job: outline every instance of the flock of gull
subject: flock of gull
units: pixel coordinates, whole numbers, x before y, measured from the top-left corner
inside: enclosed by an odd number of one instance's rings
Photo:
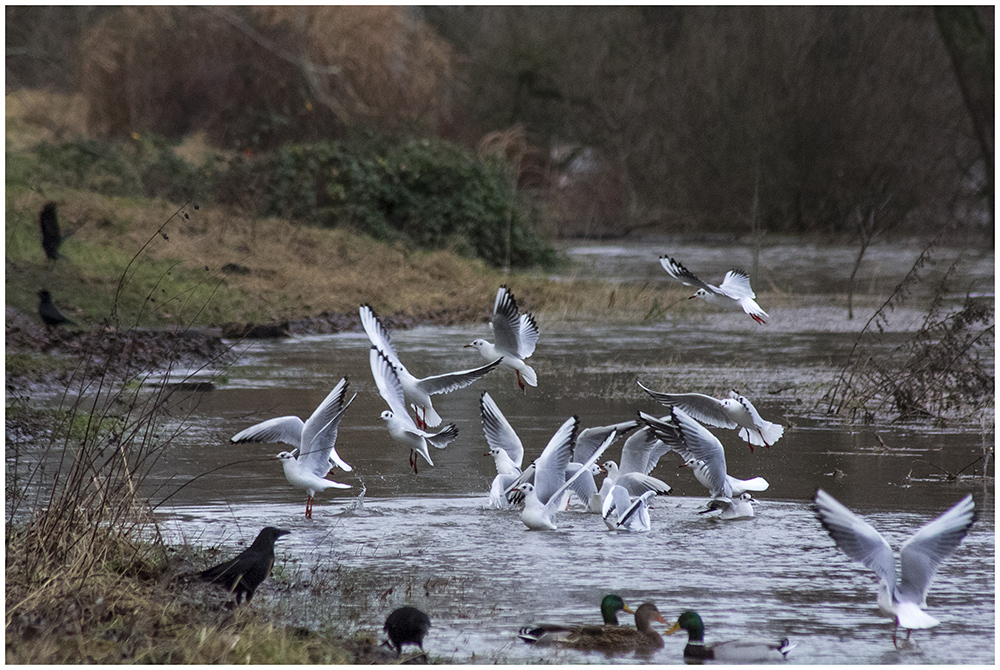
[[[575,499],[585,511],[600,515],[610,531],[645,532],[650,530],[650,499],[670,492],[671,486],[650,474],[663,456],[674,452],[708,493],[708,501],[699,514],[717,513],[722,521],[754,517],[754,495],[770,487],[764,478],[738,479],[727,472],[724,446],[706,426],[736,430],[750,449],[773,446],[784,434],[783,426],[763,419],[751,401],[734,390],[721,399],[697,393],[665,393],[638,385],[669,411],[661,417],[639,412],[637,418],[606,426],[581,428],[578,417],[566,418],[537,458],[525,468],[523,443],[493,398],[484,391],[479,398],[484,436],[498,471],[488,494],[491,509],[521,509],[520,519],[529,530],[556,530],[556,515]],[[513,371],[520,389],[538,386],[537,375],[526,361],[534,352],[540,331],[533,315],[520,313],[511,290],[501,285],[495,297],[490,325],[494,342],[479,338],[465,346],[475,348],[487,363],[479,367],[420,378],[409,372],[394,348],[389,330],[369,304],[360,306],[360,319],[371,344],[368,360],[378,391],[389,407],[380,414],[392,439],[406,448],[414,475],[421,461],[434,466],[430,448],[443,449],[459,435],[455,424],[445,424],[432,403],[432,396],[465,388],[497,368]],[[814,512],[837,546],[850,558],[872,569],[880,580],[878,608],[907,631],[935,626],[940,622],[923,611],[927,590],[939,566],[958,546],[976,517],[971,495],[922,528],[901,547],[899,575],[890,545],[874,528],[821,489],[814,496]],[[311,519],[315,494],[330,488],[351,488],[327,478],[335,467],[349,473],[353,468],[338,455],[335,446],[339,424],[355,396],[348,397],[348,380],[342,378],[305,422],[295,416],[278,417],[247,428],[230,438],[233,443],[284,443],[295,448],[277,455],[289,484],[307,492],[305,516]],[[602,604],[603,624],[574,626],[545,625],[523,628],[520,635],[526,642],[610,651],[662,648],[663,640],[651,627],[653,621],[665,622],[653,603],[644,603],[634,610],[636,628],[617,625],[617,611],[634,612],[612,593]],[[786,639],[771,641],[736,641],[705,645],[703,622],[697,613],[685,612],[667,633],[688,631],[685,659],[739,662],[782,661],[795,645]],[[744,312],[762,326],[769,315],[758,306],[746,272],[731,269],[718,287],[702,281],[673,258],[662,256],[659,263],[670,276],[698,290],[691,296],[721,307]],[[626,435],[618,462],[601,459],[612,444]],[[425,632],[424,619],[416,618],[420,640]]]

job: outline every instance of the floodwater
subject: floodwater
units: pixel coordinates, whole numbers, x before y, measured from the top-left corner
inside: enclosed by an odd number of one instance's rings
[[[540,385],[521,394],[511,373],[495,371],[473,386],[433,400],[440,415],[459,426],[460,437],[414,475],[405,450],[390,439],[378,414],[385,408],[368,369],[368,340],[362,332],[238,344],[241,355],[214,391],[193,394],[184,404],[185,426],[150,482],[168,540],[238,549],[267,524],[293,531],[278,542],[278,565],[294,581],[287,612],[301,625],[314,625],[330,612],[340,615],[347,628],[378,630],[391,608],[411,603],[428,612],[434,625],[424,644],[433,655],[454,663],[608,663],[602,654],[530,647],[515,638],[519,627],[535,622],[598,622],[601,597],[615,591],[631,606],[652,600],[671,624],[684,609],[701,613],[708,641],[746,637],[791,638],[797,645],[790,658],[798,664],[995,663],[995,523],[993,478],[981,478],[983,445],[994,443],[992,416],[985,435],[977,425],[937,430],[926,424],[851,426],[828,416],[817,401],[836,376],[870,310],[847,322],[845,307],[825,298],[842,290],[849,249],[782,245],[762,250],[759,264],[771,283],[798,297],[779,310],[760,300],[772,317],[764,328],[741,316],[700,304],[636,325],[540,319],[541,336],[532,360]],[[662,408],[638,390],[636,379],[657,390],[723,395],[733,386],[752,399],[764,417],[790,426],[775,447],[750,452],[733,431],[713,430],[726,447],[729,473],[741,478],[766,477],[753,520],[723,522],[698,513],[707,493],[673,454],[664,457],[653,474],[674,486],[673,495],[654,499],[649,534],[609,533],[600,518],[571,508],[557,517],[557,532],[528,532],[515,511],[486,510],[487,494],[495,469],[486,451],[478,410],[479,394],[489,391],[522,439],[528,464],[567,416],[578,415],[583,428],[627,420],[639,410],[657,414]],[[891,621],[878,615],[874,573],[840,553],[816,520],[808,502],[820,486],[867,519],[897,549],[915,530],[971,492],[980,516],[955,554],[945,561],[928,594],[928,611],[942,622],[894,648]],[[330,476],[355,488],[319,494],[312,521],[304,519],[305,494],[289,487],[273,455],[287,448],[280,445],[230,445],[227,438],[258,421],[290,413],[306,417],[344,375],[358,395],[342,422],[336,449],[355,471]],[[730,263],[750,267],[749,253],[728,262],[720,247],[637,245],[571,248],[570,256],[601,276],[668,283],[656,257],[668,251],[708,282],[718,282]],[[482,364],[475,351],[461,346],[489,332],[485,324],[456,327],[420,327],[392,333],[399,356],[415,375],[428,375]],[[860,284],[877,293],[899,281],[921,249],[873,248]],[[614,662],[681,664],[685,636],[676,635],[652,657],[623,656]],[[992,293],[992,251],[972,260],[964,283]],[[920,310],[898,309],[888,329],[904,333],[919,324]],[[605,455],[618,460],[620,440]]]

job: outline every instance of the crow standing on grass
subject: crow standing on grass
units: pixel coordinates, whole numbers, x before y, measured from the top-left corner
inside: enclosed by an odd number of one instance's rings
[[[61,235],[57,217],[56,202],[48,202],[44,206],[40,213],[39,219],[42,239],[41,241],[43,249],[47,258],[54,261],[64,257],[58,251],[63,239]]]
[[[53,303],[51,299],[51,295],[48,290],[42,289],[37,293],[40,299],[39,308],[39,316],[46,326],[50,328],[56,327],[63,324],[72,325],[76,325],[75,323],[63,315]]]
[[[260,532],[250,547],[231,560],[201,572],[199,576],[202,581],[224,585],[227,590],[236,594],[236,605],[240,604],[242,595],[246,593],[246,602],[250,603],[256,589],[270,573],[274,562],[274,542],[291,531],[266,526]]]

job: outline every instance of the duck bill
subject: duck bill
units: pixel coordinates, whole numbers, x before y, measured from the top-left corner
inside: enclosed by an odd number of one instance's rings
[[[672,627],[666,631],[665,635],[671,635],[677,632],[682,629],[680,628],[679,622],[675,622]]]
[[[627,605],[623,604],[623,609],[625,612],[634,614],[635,612],[632,608]]]

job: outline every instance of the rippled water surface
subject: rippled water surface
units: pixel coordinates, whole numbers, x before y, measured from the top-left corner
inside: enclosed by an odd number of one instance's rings
[[[981,473],[982,444],[994,439],[975,428],[936,430],[928,425],[851,427],[828,418],[817,401],[854,344],[858,322],[846,322],[843,306],[802,303],[772,312],[767,328],[708,307],[639,326],[540,320],[542,334],[532,361],[540,386],[522,395],[511,373],[494,372],[472,387],[433,400],[440,414],[459,428],[459,438],[413,475],[406,451],[390,439],[378,414],[385,408],[368,369],[368,340],[362,332],[250,343],[216,390],[190,396],[184,430],[160,465],[153,502],[176,490],[159,509],[169,538],[236,549],[266,524],[292,529],[278,544],[278,561],[293,583],[288,615],[308,626],[332,610],[356,628],[378,629],[390,609],[408,602],[428,611],[434,623],[425,645],[435,655],[452,662],[607,663],[602,655],[529,647],[514,637],[520,626],[539,621],[596,622],[601,597],[616,591],[632,606],[651,599],[671,622],[686,608],[702,613],[709,641],[752,636],[792,638],[798,645],[791,658],[803,664],[961,663],[992,664],[995,659],[995,535],[993,478],[948,478],[947,472]],[[764,417],[791,426],[774,448],[749,451],[731,431],[714,430],[726,447],[730,474],[743,478],[763,475],[770,483],[752,520],[724,522],[697,513],[706,493],[674,456],[664,457],[654,473],[675,487],[673,496],[655,498],[649,534],[611,534],[598,517],[572,509],[559,515],[556,532],[528,532],[516,512],[485,509],[494,466],[485,449],[478,409],[479,392],[488,390],[521,436],[529,463],[567,416],[579,415],[583,427],[627,420],[639,409],[656,414],[661,408],[637,389],[636,378],[655,389],[723,394],[734,385],[754,401]],[[891,622],[877,614],[874,574],[838,551],[813,516],[808,501],[821,486],[880,529],[895,548],[927,521],[972,492],[980,518],[955,554],[945,562],[929,593],[928,611],[943,623],[894,649]],[[336,449],[356,470],[330,476],[355,488],[319,494],[312,521],[303,518],[305,495],[289,487],[275,460],[280,445],[229,445],[228,438],[251,424],[288,413],[306,417],[343,375],[359,395],[342,422]],[[488,333],[485,324],[459,327],[420,327],[392,334],[401,359],[418,376],[482,364],[463,344]],[[805,292],[837,292],[849,250],[779,247],[760,256],[768,275]],[[607,246],[575,249],[571,255],[610,277],[664,279],[655,257],[668,250]],[[876,291],[900,279],[919,248],[872,254],[879,271],[865,279]],[[726,270],[718,249],[687,247],[681,260],[712,281]],[[680,663],[684,640],[678,634],[651,658],[624,657],[625,662]],[[919,322],[919,311],[900,310],[892,327],[903,333]],[[974,273],[992,292],[992,256]],[[332,581],[330,588],[316,588],[321,574]],[[621,441],[606,453],[617,460]],[[177,492],[178,485],[213,470]]]

